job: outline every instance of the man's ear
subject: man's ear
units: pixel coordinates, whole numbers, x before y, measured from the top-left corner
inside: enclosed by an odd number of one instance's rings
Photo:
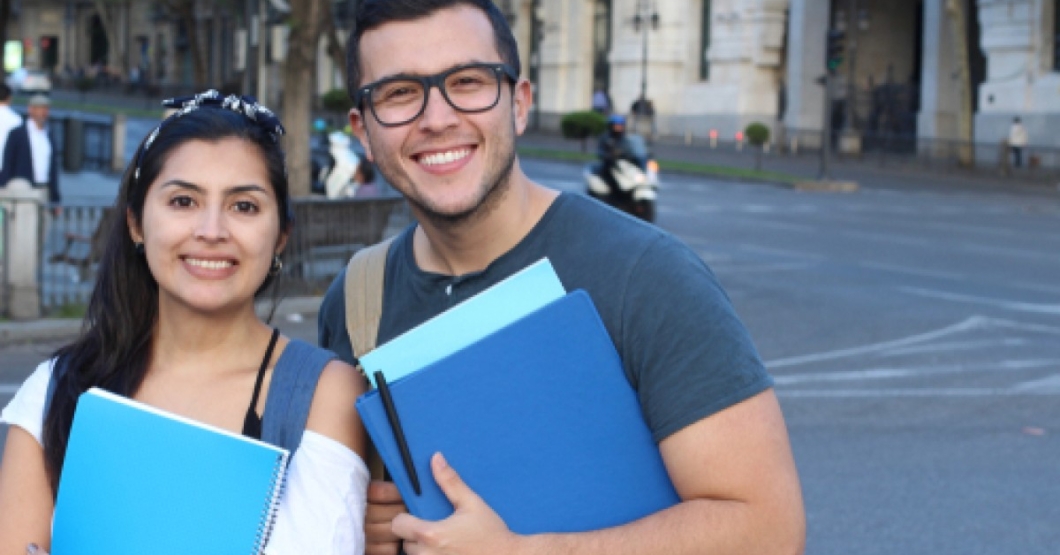
[[[131,208],[126,210],[126,223],[131,237],[134,243],[143,243],[143,234]]]
[[[516,134],[522,135],[528,124],[529,114],[533,101],[533,86],[528,80],[520,78],[518,82],[513,86],[513,116],[515,120]]]
[[[357,108],[352,108],[348,115],[351,131],[357,138],[364,148],[366,157],[370,161],[374,162],[367,130],[365,123],[365,115]]]

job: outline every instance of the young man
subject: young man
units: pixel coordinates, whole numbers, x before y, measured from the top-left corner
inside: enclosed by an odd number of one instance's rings
[[[696,254],[667,233],[624,216],[584,196],[558,193],[533,182],[523,173],[515,153],[515,138],[525,130],[531,98],[530,84],[521,77],[516,43],[501,13],[487,0],[362,0],[348,45],[349,88],[355,103],[350,123],[383,176],[408,199],[418,222],[390,245],[378,343],[383,343],[547,255],[567,290],[585,289],[593,299],[616,346],[682,503],[624,526],[586,533],[521,536],[509,531],[502,520],[437,456],[432,462],[434,477],[457,509],[453,517],[428,523],[404,513],[394,485],[377,482],[370,486],[366,554],[397,553],[401,539],[407,553],[514,554],[801,553],[804,547],[805,523],[800,488],[783,418],[768,376],[746,332],[712,273]],[[345,326],[343,275],[339,276],[324,298],[319,319],[320,342],[348,361],[354,360]]]

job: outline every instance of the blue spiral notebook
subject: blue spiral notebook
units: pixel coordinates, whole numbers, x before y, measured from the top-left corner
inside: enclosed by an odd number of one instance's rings
[[[388,385],[423,490],[420,496],[414,492],[377,389],[359,397],[356,408],[412,514],[432,521],[444,518],[454,511],[430,472],[429,462],[434,452],[442,452],[463,478],[517,533],[566,532],[600,529],[630,522],[676,504],[679,500],[641,411],[637,396],[627,380],[617,352],[587,293],[577,290],[453,354]]]
[[[282,490],[288,454],[286,450],[172,414],[94,387],[79,398],[60,482],[53,523],[52,555],[220,555],[261,553],[268,538]]]

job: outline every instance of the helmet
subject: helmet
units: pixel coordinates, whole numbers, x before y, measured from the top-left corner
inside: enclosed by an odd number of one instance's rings
[[[609,126],[619,125],[626,126],[626,120],[625,116],[618,114],[614,114],[609,117],[607,122]]]

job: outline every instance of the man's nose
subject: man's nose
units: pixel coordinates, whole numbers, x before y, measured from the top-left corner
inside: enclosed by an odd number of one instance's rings
[[[436,132],[457,125],[459,121],[457,110],[447,101],[439,87],[431,87],[428,91],[427,102],[419,122],[420,130]]]

